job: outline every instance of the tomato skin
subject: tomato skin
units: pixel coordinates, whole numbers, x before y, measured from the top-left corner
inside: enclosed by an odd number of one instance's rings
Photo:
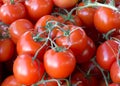
[[[25,19],[19,19],[15,21],[9,26],[9,28],[8,29],[11,37],[15,44],[16,44],[21,35],[25,32],[29,30],[32,30],[33,29],[33,25],[29,20]]]
[[[118,12],[116,12],[108,8],[102,7],[98,8],[99,9],[95,12],[94,19],[94,23],[97,30],[102,33],[106,33],[112,29],[117,28],[115,29],[119,29],[120,27],[120,13]]]
[[[89,7],[79,10],[76,11],[76,12],[78,16],[81,20],[85,27],[92,28],[94,27],[94,20],[93,22],[94,18],[94,15],[96,11],[96,9],[91,7]],[[84,5],[83,1],[82,3],[79,3],[78,7],[84,6]]]
[[[10,24],[16,20],[22,18],[26,18],[26,11],[25,6],[21,3],[9,4],[5,3],[7,4],[3,4],[0,9],[0,15],[1,17],[0,18],[4,23],[9,24]]]
[[[78,63],[80,64],[88,61],[94,56],[96,49],[95,45],[91,38],[88,37],[88,38],[87,42],[88,40],[87,45],[85,49],[80,55],[76,56],[77,62]]]
[[[108,40],[106,41],[97,48],[96,56],[96,60],[101,67],[106,70],[110,70],[110,68],[112,64],[116,59],[116,57],[118,53],[118,43],[113,40]]]
[[[4,62],[10,60],[14,54],[15,49],[15,45],[11,39],[9,38],[5,39],[0,40],[0,62]]]
[[[41,17],[45,15],[50,14],[52,11],[53,5],[53,1],[51,0],[26,0],[25,3],[26,8],[29,16],[31,20],[32,19],[34,21],[36,21]]]
[[[14,75],[8,75],[10,76],[6,77],[4,81],[2,82],[1,86],[21,86],[23,84],[18,83],[15,78]]]
[[[41,47],[43,47],[41,46],[45,43],[43,42],[38,42],[33,39],[33,32],[32,31],[28,31],[24,33],[20,38],[17,43],[17,51],[18,55],[26,53],[33,55],[35,55],[36,51]],[[38,59],[43,60],[43,54],[45,53],[47,46],[44,46],[40,51],[37,56],[37,58],[40,58]]]
[[[72,52],[68,50],[61,52],[56,52],[55,50],[51,49],[49,49],[44,55],[44,63],[45,69],[49,76],[55,78],[65,78],[69,76],[73,71],[75,67],[76,63],[76,60]]]
[[[77,0],[70,0],[72,1],[66,0],[53,0],[54,4],[59,7],[62,8],[70,8],[74,6],[75,6],[75,4],[79,1]]]
[[[70,46],[70,48],[74,54],[75,56],[79,55],[83,52],[87,45],[87,36],[84,30],[80,27],[79,27],[72,25],[68,25],[69,28],[66,29],[72,31],[73,29],[74,31],[70,34],[69,39],[71,40],[68,40],[68,35],[67,37],[65,36],[59,37],[59,36],[63,35],[63,32],[59,31],[56,36],[58,36],[59,38],[56,39],[56,44],[60,46],[65,46],[66,47]],[[75,29],[76,29],[78,30],[74,30]]]
[[[120,84],[118,83],[113,83],[109,84],[109,86],[120,86]]]
[[[41,80],[42,77],[44,73],[44,67],[43,63],[36,59],[35,60],[31,59],[34,57],[28,54],[21,54],[23,55],[18,55],[14,62],[13,67],[13,72],[15,77],[18,82],[26,85],[30,85],[35,83],[40,80]]]
[[[120,75],[120,70],[119,63],[116,61],[114,61],[110,69],[110,76],[113,82],[115,83],[119,83],[120,82],[120,78],[119,73]]]

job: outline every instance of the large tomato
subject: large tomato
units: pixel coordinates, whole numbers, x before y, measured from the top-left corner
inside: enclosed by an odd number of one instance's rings
[[[14,42],[14,43],[18,43],[17,42],[22,34],[27,31],[30,30],[32,30],[34,28],[33,25],[29,20],[25,19],[19,19],[15,21],[9,26],[9,28],[8,29],[11,37]]]
[[[72,32],[68,35],[70,36],[63,36],[64,34],[64,32],[60,31],[57,33],[57,37],[60,37],[56,39],[56,44],[60,46],[62,46],[69,47],[73,52],[75,56],[80,55],[85,49],[87,45],[87,39],[88,41],[87,36],[84,30],[80,27],[72,25],[68,25],[68,26],[63,27],[65,31],[66,30]]]
[[[15,77],[18,82],[26,85],[30,85],[35,83],[39,81],[39,79],[40,81],[44,73],[44,67],[43,63],[36,59],[35,60],[31,59],[34,57],[32,55],[26,54],[21,54],[23,55],[18,55],[14,62],[13,67],[13,72]]]
[[[78,1],[79,0],[74,0],[68,1],[70,0],[53,0],[54,4],[59,7],[62,8],[70,8],[76,5]]]
[[[72,73],[74,69],[76,64],[76,60],[73,54],[70,50],[62,51],[56,51],[53,49],[49,49],[49,50],[45,52],[44,57],[44,63],[45,69],[49,76],[53,77],[54,78],[66,78]]]
[[[5,78],[6,79],[2,82],[1,86],[21,86],[23,84],[21,84],[15,79],[14,75],[9,75],[9,76]]]
[[[26,0],[25,3],[26,8],[29,16],[31,20],[37,21],[39,18],[43,16],[51,13],[53,8],[53,1],[51,0]]]
[[[96,56],[96,60],[101,67],[106,70],[110,70],[110,66],[111,67],[113,62],[116,60],[118,53],[118,47],[119,45],[116,41],[112,40],[108,40],[104,42],[97,48]]]
[[[106,33],[112,29],[119,29],[120,27],[120,13],[113,10],[109,8],[104,7],[100,7],[100,9],[99,7],[95,13],[94,18],[94,23],[97,30],[102,33]]]
[[[15,45],[11,39],[9,38],[4,39],[0,40],[0,62],[2,62],[10,60],[14,54],[15,50]]]
[[[17,43],[17,52],[19,55],[25,53],[32,54],[30,55],[35,55],[38,49],[41,48],[41,49],[37,55],[38,58],[42,60],[43,58],[43,56],[46,50],[47,46],[46,45],[44,46],[42,45],[46,42],[38,41],[40,40],[36,41],[37,39],[36,40],[34,39],[33,38],[34,35],[32,31],[28,31],[24,33],[20,38]]]
[[[1,21],[7,24],[10,24],[16,20],[21,18],[25,18],[26,16],[26,11],[25,6],[21,3],[9,4],[5,3],[7,4],[3,4],[0,9],[0,17]]]

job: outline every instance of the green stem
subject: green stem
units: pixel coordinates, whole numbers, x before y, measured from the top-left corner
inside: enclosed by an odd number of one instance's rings
[[[95,62],[95,58],[94,57],[91,61],[96,65],[101,72],[105,81],[106,86],[109,86],[108,83],[106,75],[104,74],[104,70]]]
[[[12,4],[15,4],[14,0],[10,0],[11,5]]]

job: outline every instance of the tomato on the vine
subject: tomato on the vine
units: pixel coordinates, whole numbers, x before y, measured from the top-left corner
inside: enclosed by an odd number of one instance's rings
[[[2,82],[1,86],[21,86],[23,84],[21,84],[15,79],[14,75],[9,75],[9,76],[5,78],[6,79]]]
[[[102,33],[106,33],[111,30],[114,29],[119,29],[120,27],[120,13],[113,10],[109,8],[104,7],[100,7],[100,9],[99,7],[95,13],[94,18],[94,24],[97,30]]]
[[[46,51],[44,55],[44,63],[45,69],[49,76],[55,78],[67,78],[70,74],[71,76],[72,71],[73,72],[76,65],[76,61],[75,57],[71,51],[69,50],[61,51],[57,51],[53,49],[50,49]]]
[[[6,39],[1,39],[0,42],[0,62],[4,62],[10,60],[14,54],[15,50],[15,45],[13,41],[9,38],[4,38]]]
[[[36,22],[37,20],[43,16],[51,13],[53,8],[53,1],[51,0],[25,0],[25,4],[28,14],[28,15],[30,18],[32,20]]]
[[[60,46],[64,46],[70,48],[74,54],[76,56],[81,54],[85,49],[87,45],[87,41],[88,43],[87,39],[88,41],[87,36],[84,30],[80,27],[72,25],[68,25],[64,27],[63,26],[63,31],[69,31],[69,34],[66,36],[64,36],[65,32],[59,31],[58,32],[56,36],[60,38],[56,38],[56,44]]]
[[[33,28],[33,25],[29,20],[25,19],[19,19],[15,21],[8,27],[10,28],[8,28],[11,38],[14,42],[16,44],[20,37],[23,33],[29,30],[33,30],[34,26]]]
[[[44,66],[42,62],[37,59],[33,59],[32,60],[33,56],[29,54],[21,54],[23,55],[18,55],[14,62],[13,67],[13,72],[16,79],[19,83],[27,85],[30,85],[35,83],[42,79],[42,77],[44,73]]]
[[[110,70],[111,67],[113,63],[117,58],[117,57],[119,50],[118,51],[119,46],[118,48],[119,45],[116,41],[112,40],[108,40],[104,42],[97,48],[96,55],[96,60],[99,65],[104,69],[106,70]]]
[[[5,23],[7,24],[11,24],[13,22],[18,19],[25,18],[26,18],[26,11],[25,6],[21,3],[16,3],[12,4],[8,3],[10,4],[7,3],[5,4],[3,4],[0,8],[0,20]]]
[[[35,55],[38,49],[41,48],[41,49],[37,54],[37,58],[41,60],[43,60],[43,56],[45,52],[47,49],[47,43],[44,47],[43,45],[45,42],[40,40],[39,42],[39,37],[36,38],[36,33],[35,35],[33,31],[28,31],[24,33],[20,38],[17,43],[17,51],[18,55],[26,53],[31,55]]]

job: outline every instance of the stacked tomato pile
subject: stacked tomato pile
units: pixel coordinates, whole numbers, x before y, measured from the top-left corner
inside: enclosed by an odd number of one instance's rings
[[[120,54],[120,0],[0,0],[0,85],[3,86],[63,86],[120,86],[120,58],[119,60]]]

